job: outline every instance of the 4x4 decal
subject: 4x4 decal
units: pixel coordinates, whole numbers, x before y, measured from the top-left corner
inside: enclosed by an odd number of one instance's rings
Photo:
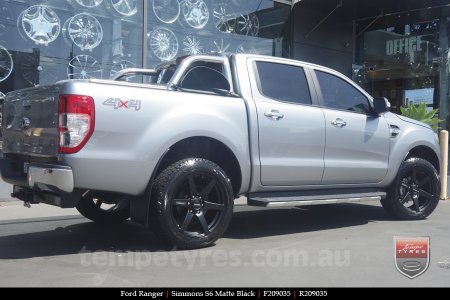
[[[109,98],[103,102],[103,105],[115,107],[113,108],[117,110],[120,109],[133,109],[138,112],[141,108],[141,100],[124,100],[117,98]]]

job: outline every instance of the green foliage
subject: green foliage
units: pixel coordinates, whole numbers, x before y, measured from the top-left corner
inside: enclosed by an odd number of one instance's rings
[[[434,109],[428,112],[426,108],[426,103],[422,102],[418,105],[411,103],[406,107],[401,107],[400,109],[403,116],[416,120],[423,122],[431,126],[434,131],[439,129],[439,124],[443,121],[436,117],[438,109]]]

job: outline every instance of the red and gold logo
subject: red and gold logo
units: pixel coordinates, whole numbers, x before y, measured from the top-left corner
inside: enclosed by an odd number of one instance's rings
[[[426,271],[429,265],[430,256],[429,241],[429,237],[394,237],[395,259],[396,268],[399,272],[407,277],[412,279],[420,275]]]

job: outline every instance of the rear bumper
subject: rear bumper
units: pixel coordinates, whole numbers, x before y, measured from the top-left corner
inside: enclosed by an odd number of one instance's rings
[[[41,190],[44,188],[49,188],[53,190],[58,190],[62,192],[71,193],[74,189],[74,182],[72,169],[70,167],[49,165],[43,166],[38,166],[30,165],[28,168],[28,177],[27,175],[28,186],[33,189],[37,188]]]
[[[58,165],[32,163],[28,165],[22,161],[4,157],[0,157],[0,171],[2,179],[6,182],[14,185],[12,197],[17,198],[28,203],[44,203],[64,208],[71,208],[76,206],[84,191],[74,188],[74,182],[72,169],[70,167]]]
[[[39,191],[46,191],[56,193],[71,193],[74,189],[74,183],[73,172],[71,168],[67,166],[31,163],[29,165],[21,161],[3,157],[0,160],[0,172],[2,177],[5,182],[15,185],[30,188]]]

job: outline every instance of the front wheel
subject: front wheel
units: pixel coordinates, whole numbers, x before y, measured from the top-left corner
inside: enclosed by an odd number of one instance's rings
[[[208,160],[197,158],[190,158],[176,162],[163,171],[154,182],[151,200],[150,223],[157,235],[179,249],[190,249],[210,246],[226,231],[232,215],[234,197],[230,180],[222,169],[216,164]]]
[[[394,182],[388,191],[387,197],[381,201],[382,205],[390,214],[399,219],[412,220],[424,219],[432,213],[437,206],[439,201],[440,187],[440,181],[437,171],[431,163],[421,158],[410,158],[402,163],[399,169],[398,174]]]

